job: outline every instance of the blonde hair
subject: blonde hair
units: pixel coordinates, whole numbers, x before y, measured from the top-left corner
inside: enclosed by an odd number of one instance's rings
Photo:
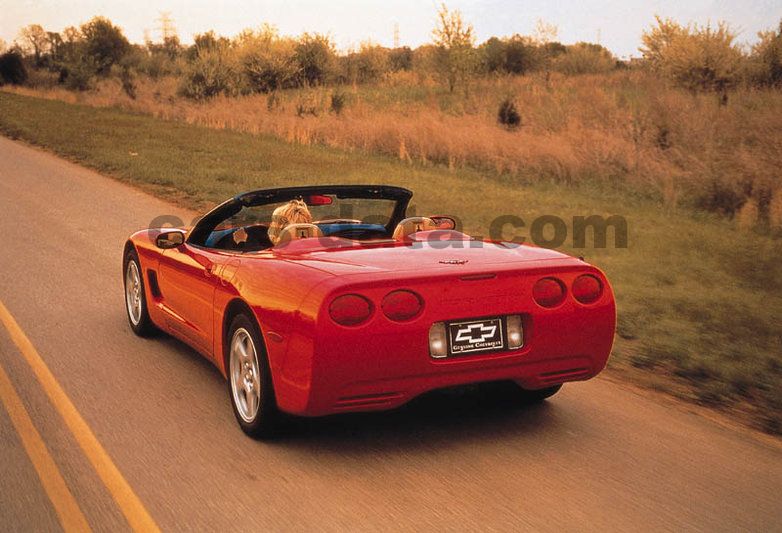
[[[312,223],[312,216],[305,202],[301,200],[294,199],[283,205],[275,209],[272,215],[272,219],[268,231],[268,236],[272,244],[276,245],[279,241],[280,232],[289,224]]]

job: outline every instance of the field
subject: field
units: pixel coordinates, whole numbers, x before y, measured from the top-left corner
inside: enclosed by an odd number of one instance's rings
[[[600,92],[578,114],[549,104],[539,85],[529,85],[529,98],[542,100],[526,114],[530,131],[509,132],[495,126],[489,105],[475,111],[448,107],[469,105],[470,97],[455,99],[443,94],[433,103],[409,88],[373,94],[370,87],[353,93],[353,109],[338,116],[316,107],[316,116],[297,117],[292,107],[296,101],[325,99],[326,94],[292,92],[270,110],[265,97],[218,101],[206,106],[158,98],[155,108],[143,106],[156,101],[154,95],[124,100],[118,110],[109,90],[82,96],[47,94],[63,100],[83,99],[102,108],[0,92],[0,132],[36,144],[99,171],[191,207],[202,208],[245,189],[307,183],[366,182],[396,184],[414,189],[416,212],[445,212],[460,216],[468,233],[486,235],[491,221],[500,214],[513,214],[529,222],[546,213],[570,221],[574,215],[622,215],[628,220],[629,247],[574,248],[570,239],[561,247],[602,267],[613,282],[619,305],[619,336],[610,366],[646,384],[735,415],[770,433],[782,433],[782,330],[777,319],[782,313],[782,241],[773,234],[775,195],[739,213],[738,220],[692,208],[714,182],[733,184],[728,174],[739,167],[761,187],[768,176],[779,176],[779,117],[780,95],[749,92],[737,94],[726,110],[706,98],[662,92],[693,107],[677,111],[675,102],[666,107],[672,129],[668,146],[646,127],[637,126],[647,140],[632,143],[632,117],[613,135],[604,116],[587,129],[588,115],[616,108],[614,95],[601,105]],[[507,159],[468,155],[475,139],[490,135],[485,150],[521,150]],[[453,120],[453,140],[436,137]],[[387,145],[374,144],[384,127],[389,129]],[[697,137],[719,127],[727,128],[724,135]],[[516,135],[497,148],[492,140]],[[393,106],[381,102],[385,97],[399,99]],[[574,82],[559,80],[577,94]],[[691,173],[673,173],[691,164]],[[711,158],[701,157],[703,150],[714,150]],[[520,95],[527,82],[518,81]],[[430,138],[432,148],[420,148]],[[661,108],[648,105],[649,114]]]
[[[782,92],[772,89],[745,88],[730,92],[727,106],[713,93],[694,94],[671,87],[663,80],[642,71],[619,71],[602,75],[565,76],[554,73],[547,80],[541,75],[476,79],[463,91],[452,93],[429,78],[410,72],[391,73],[382,83],[340,87],[301,88],[264,95],[216,98],[203,103],[178,96],[176,78],[138,78],[135,100],[127,97],[118,79],[102,80],[97,90],[80,93],[65,90],[59,86],[9,89],[20,93],[103,107],[112,106],[196,125],[269,135],[300,145],[318,145],[391,157],[416,166],[440,165],[453,169],[472,169],[527,183],[544,179],[567,183],[590,181],[631,187],[669,208],[692,207],[731,216],[739,215],[743,226],[782,230],[782,179],[778,173],[782,157]],[[507,98],[515,104],[522,123],[512,130],[497,125],[499,105]],[[342,103],[338,114],[331,103],[337,97]]]

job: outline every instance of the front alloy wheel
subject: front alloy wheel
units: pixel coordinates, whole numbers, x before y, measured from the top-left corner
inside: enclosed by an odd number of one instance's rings
[[[129,322],[132,330],[139,336],[148,336],[154,332],[156,328],[149,317],[144,282],[142,272],[138,256],[135,250],[131,249],[126,255],[124,265],[124,284],[126,309]]]

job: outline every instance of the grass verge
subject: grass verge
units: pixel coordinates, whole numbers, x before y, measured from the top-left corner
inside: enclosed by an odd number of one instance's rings
[[[626,190],[611,190],[602,185],[563,186],[547,183],[520,185],[511,180],[472,171],[407,165],[393,159],[340,151],[324,147],[291,145],[274,138],[192,126],[110,108],[94,108],[0,92],[0,132],[42,146],[62,156],[170,199],[172,195],[185,205],[199,209],[244,190],[263,187],[325,183],[382,183],[406,186],[415,191],[414,205],[418,213],[443,212],[460,216],[468,233],[486,235],[491,221],[500,214],[520,216],[528,225],[540,215],[555,215],[568,222],[575,216],[620,214],[628,220],[629,240],[628,248],[573,248],[572,231],[561,250],[585,257],[606,271],[614,286],[619,306],[618,341],[610,365],[646,383],[681,397],[737,415],[769,433],[782,433],[782,330],[778,319],[782,314],[782,241],[735,228],[730,222],[689,212],[662,211],[658,205]]]

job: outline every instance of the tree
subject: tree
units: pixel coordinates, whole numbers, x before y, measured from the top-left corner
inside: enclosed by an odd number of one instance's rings
[[[531,70],[535,67],[536,57],[537,52],[534,45],[529,38],[523,37],[519,35],[516,35],[505,41],[505,59],[504,68],[505,72],[512,74],[524,74]]]
[[[503,41],[496,37],[492,37],[479,46],[479,50],[482,72],[489,74],[505,72],[506,54],[506,47]]]
[[[464,22],[461,12],[457,10],[449,11],[445,4],[441,4],[437,17],[437,25],[433,31],[433,40],[439,51],[439,57],[438,68],[446,81],[450,92],[453,92],[457,84],[467,82],[474,69],[475,62],[473,26]]]
[[[754,81],[760,84],[765,85],[778,86],[782,85],[782,21],[780,21],[778,32],[772,31],[760,32],[758,36],[760,40],[752,49],[752,61],[754,69]]]
[[[43,63],[42,59],[47,50],[48,42],[47,32],[39,24],[32,24],[20,30],[20,39],[25,50],[33,54],[35,65],[40,67]]]
[[[295,47],[295,57],[299,67],[299,72],[303,83],[310,86],[320,85],[326,82],[333,69],[336,54],[330,38],[326,35],[304,33],[298,41]]]
[[[290,38],[279,36],[275,27],[268,25],[263,25],[259,31],[246,30],[237,37],[234,43],[250,91],[266,93],[295,86],[297,82],[298,67],[295,55],[295,41]]]
[[[366,83],[375,81],[381,78],[387,71],[389,67],[389,51],[382,47],[369,42],[363,42],[358,52],[348,54],[348,77],[352,83]]]
[[[558,34],[558,26],[548,23],[539,18],[536,23],[535,31],[532,41],[537,47],[540,67],[545,71],[546,84],[548,85],[550,77],[550,71],[553,58],[556,55],[557,47],[551,45],[556,41]]]
[[[651,68],[661,73],[681,86],[693,91],[716,91],[723,94],[723,101],[727,98],[727,89],[734,85],[738,79],[743,59],[742,51],[735,43],[735,34],[726,23],[720,22],[716,27],[692,25],[684,27],[669,19],[664,20],[657,16],[657,26],[644,33],[642,37],[644,46],[640,49]]]
[[[130,52],[130,45],[119,27],[114,26],[108,19],[101,17],[96,17],[80,27],[84,42],[84,52],[94,63],[97,74],[107,74],[113,64],[118,63],[126,53]]]

